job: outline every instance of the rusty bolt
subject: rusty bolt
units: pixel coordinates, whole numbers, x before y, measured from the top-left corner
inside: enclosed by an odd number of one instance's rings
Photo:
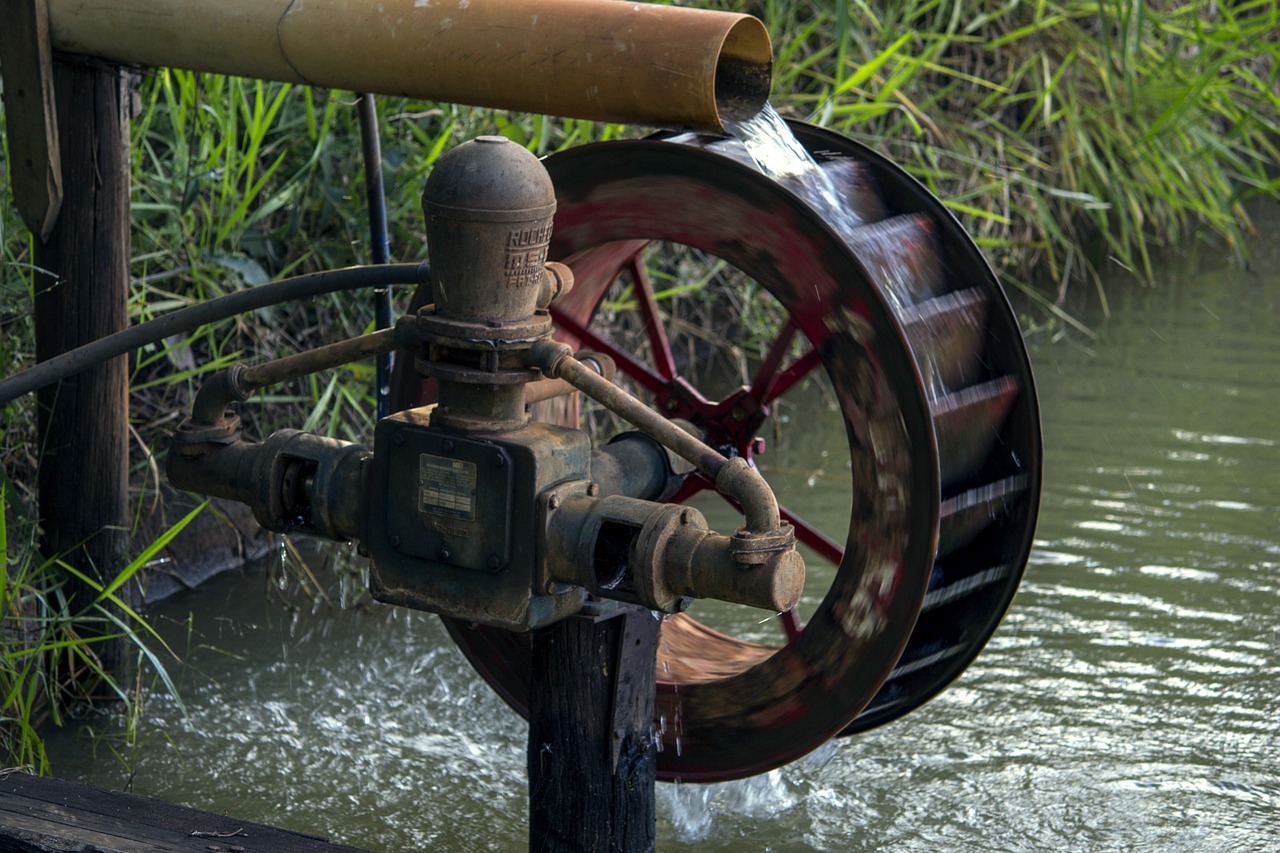
[[[667,411],[675,411],[678,407],[679,404],[677,400],[673,398],[670,398],[665,401],[664,406]]]
[[[687,508],[680,510],[679,520],[681,524],[686,525],[691,523],[692,519],[692,512]]]
[[[590,496],[598,496],[600,491],[600,485],[596,482],[590,482],[587,488],[587,494]]]
[[[561,500],[560,495],[554,493],[548,497],[548,507],[553,510],[559,507]]]
[[[440,561],[444,562],[448,562],[451,560],[452,556],[451,552],[446,548],[441,548],[438,555]]]
[[[746,417],[746,411],[740,407],[735,407],[731,412],[731,416],[735,421],[740,422],[744,421]]]
[[[558,585],[556,581],[552,579],[548,579],[545,584],[544,591],[547,594],[554,594]]]

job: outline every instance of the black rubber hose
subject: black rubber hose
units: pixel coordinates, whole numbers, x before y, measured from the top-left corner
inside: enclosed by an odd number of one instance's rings
[[[99,363],[175,335],[246,312],[277,304],[329,293],[404,284],[424,285],[430,282],[430,271],[427,262],[352,267],[296,276],[230,294],[179,310],[99,339],[49,359],[0,382],[0,406]]]
[[[366,197],[370,230],[372,261],[376,264],[390,263],[390,250],[387,213],[382,170],[380,138],[374,94],[365,92],[358,95],[357,104],[366,182]],[[374,393],[379,420],[389,414],[389,396],[393,356],[390,352],[377,356]],[[392,317],[390,288],[376,288],[373,294],[375,313],[375,331],[391,327]]]

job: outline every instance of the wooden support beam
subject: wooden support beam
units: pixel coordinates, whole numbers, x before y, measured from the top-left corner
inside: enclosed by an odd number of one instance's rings
[[[530,691],[528,760],[531,853],[646,853],[655,847],[656,742],[653,731],[657,640],[660,623],[648,609],[627,605],[600,613],[574,616],[533,633],[533,676]]]
[[[63,206],[47,240],[37,243],[34,309],[37,360],[44,360],[127,327],[130,201],[128,99],[125,76],[119,69],[91,59],[86,62],[56,61],[53,70],[64,184]],[[61,554],[84,573],[109,582],[128,562],[128,422],[127,359],[121,355],[38,392],[37,411],[40,457],[37,487],[45,554]],[[127,647],[120,641],[97,649],[105,667],[112,672],[125,672]],[[93,590],[73,583],[73,607],[89,605],[97,595]],[[136,584],[119,590],[127,603],[137,603]]]
[[[47,7],[45,0],[0,0],[0,72],[3,76],[8,153],[8,176],[17,209],[28,229],[42,241],[47,239],[57,218],[62,202],[62,184]]]

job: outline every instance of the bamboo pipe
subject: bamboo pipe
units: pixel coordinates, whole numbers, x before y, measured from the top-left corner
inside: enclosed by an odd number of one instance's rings
[[[759,111],[768,97],[772,70],[771,47],[765,26],[753,16],[619,0],[111,0],[47,0],[51,41],[55,49],[131,64],[172,67],[552,115],[655,126],[723,130],[722,119],[747,118]]]

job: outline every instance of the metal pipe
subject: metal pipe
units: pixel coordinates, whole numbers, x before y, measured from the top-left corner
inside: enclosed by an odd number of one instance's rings
[[[745,515],[745,528],[748,533],[774,537],[783,529],[776,499],[762,477],[741,457],[729,459],[694,436],[676,426],[629,394],[575,359],[568,345],[553,341],[544,341],[533,345],[528,352],[528,363],[539,368],[549,377],[563,379],[682,457],[714,480],[717,491],[737,501]]]
[[[596,120],[723,131],[723,119],[748,118],[764,107],[773,75],[771,45],[764,24],[748,15],[617,0],[459,0],[455,2],[336,0],[126,0],[47,0],[51,42],[57,50],[152,66],[168,66],[352,90]]]
[[[578,390],[562,379],[545,378],[525,384],[525,404],[529,405],[558,397]],[[575,354],[575,358],[611,382],[616,372],[616,365],[612,357],[593,351],[583,350]]]
[[[293,430],[280,430],[260,443],[235,440],[225,444],[186,448],[176,444],[166,461],[167,479],[174,488],[233,500],[248,505],[263,528],[280,532],[300,532],[340,541],[359,538],[367,504],[366,477],[372,454],[361,445]]]
[[[387,264],[390,260],[390,250],[379,131],[376,105],[373,94],[366,92],[358,95],[357,108],[361,135],[366,187],[366,198],[371,240],[371,258],[374,264]],[[379,355],[376,361],[374,396],[379,420],[389,414],[389,398],[393,353],[386,352]],[[380,287],[373,290],[376,331],[390,328],[392,311],[390,287]]]

